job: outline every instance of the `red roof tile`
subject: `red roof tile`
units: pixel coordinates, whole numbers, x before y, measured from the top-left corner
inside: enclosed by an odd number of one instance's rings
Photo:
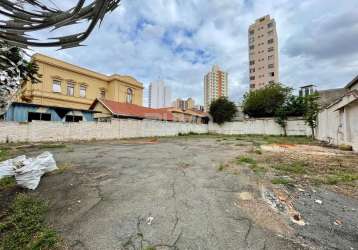
[[[123,116],[152,119],[173,121],[174,119],[172,113],[164,110],[158,109],[154,109],[141,106],[133,104],[123,103],[116,102],[107,100],[97,100],[100,102],[112,112],[112,114]]]

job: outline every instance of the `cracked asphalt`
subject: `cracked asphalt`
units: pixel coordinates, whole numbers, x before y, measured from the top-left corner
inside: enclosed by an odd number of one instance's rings
[[[274,231],[255,223],[245,209],[240,209],[240,201],[237,196],[242,192],[249,192],[258,196],[257,182],[252,179],[249,173],[234,174],[226,171],[218,171],[219,166],[237,157],[242,149],[218,142],[214,139],[208,138],[193,139],[189,138],[168,138],[159,140],[159,143],[146,144],[115,142],[100,142],[72,144],[74,150],[58,149],[52,150],[59,166],[66,165],[71,166],[61,174],[51,175],[43,179],[36,193],[49,201],[50,210],[48,220],[64,239],[69,249],[221,249],[270,249],[274,250],[285,249],[311,249],[309,245],[294,234]],[[263,209],[260,216],[271,217]]]

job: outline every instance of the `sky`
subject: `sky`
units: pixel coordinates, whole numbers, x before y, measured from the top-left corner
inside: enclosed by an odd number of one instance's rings
[[[40,52],[101,73],[129,75],[133,76],[145,86],[145,105],[147,101],[148,84],[152,81],[163,80],[171,87],[173,99],[193,97],[198,104],[203,104],[203,78],[215,63],[229,73],[229,96],[232,101],[238,102],[249,88],[248,43],[247,34],[249,25],[262,16],[269,14],[276,20],[279,43],[280,73],[280,82],[296,89],[300,86],[310,83],[316,84],[319,89],[337,88],[345,85],[358,74],[358,0],[350,0],[215,0],[123,0],[119,8],[107,15],[101,26],[95,30],[85,42],[83,46],[59,51],[55,48],[38,49],[34,47],[33,52]],[[53,37],[70,32],[77,31],[81,28],[77,26],[49,33],[41,32],[40,37]],[[59,8],[70,7],[73,0],[63,0]]]

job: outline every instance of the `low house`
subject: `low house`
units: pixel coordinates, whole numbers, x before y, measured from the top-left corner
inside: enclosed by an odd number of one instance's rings
[[[172,113],[162,109],[154,109],[128,103],[123,103],[107,100],[100,99],[96,99],[90,107],[90,110],[95,111],[94,119],[98,121],[108,121],[114,118],[123,118],[140,119],[138,120],[147,119],[168,121],[175,121]]]
[[[193,123],[201,124],[202,123],[208,123],[209,119],[208,114],[202,111],[199,111],[194,109],[190,109],[184,110],[178,108],[172,107],[168,107],[170,108],[162,108],[161,110],[169,112],[173,114],[174,121],[180,122]]]
[[[335,145],[340,145],[342,144],[351,145],[355,151],[358,151],[358,75],[350,83],[346,85],[344,94],[322,110],[319,114],[318,122],[317,135],[318,139],[328,142]]]
[[[36,120],[45,121],[68,122],[94,121],[93,117],[94,111],[78,109],[60,107],[27,103],[15,102],[10,105],[4,117],[4,121],[29,122]]]

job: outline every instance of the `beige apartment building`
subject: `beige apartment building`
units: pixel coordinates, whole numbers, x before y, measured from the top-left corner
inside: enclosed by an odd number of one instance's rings
[[[275,19],[271,19],[269,15],[268,15],[256,20],[254,24],[250,25],[248,34],[249,50],[249,62],[250,84],[250,89],[253,90],[261,88],[268,84],[273,83],[279,82],[279,64],[278,41]]]
[[[204,80],[204,107],[206,112],[209,110],[211,102],[223,96],[228,98],[228,73],[221,70],[218,65],[214,65],[212,69],[209,73],[205,75]]]
[[[191,98],[191,97],[186,100],[184,100],[179,98],[174,101],[172,105],[174,107],[178,109],[185,110],[194,109],[195,107],[195,103],[194,99]]]

